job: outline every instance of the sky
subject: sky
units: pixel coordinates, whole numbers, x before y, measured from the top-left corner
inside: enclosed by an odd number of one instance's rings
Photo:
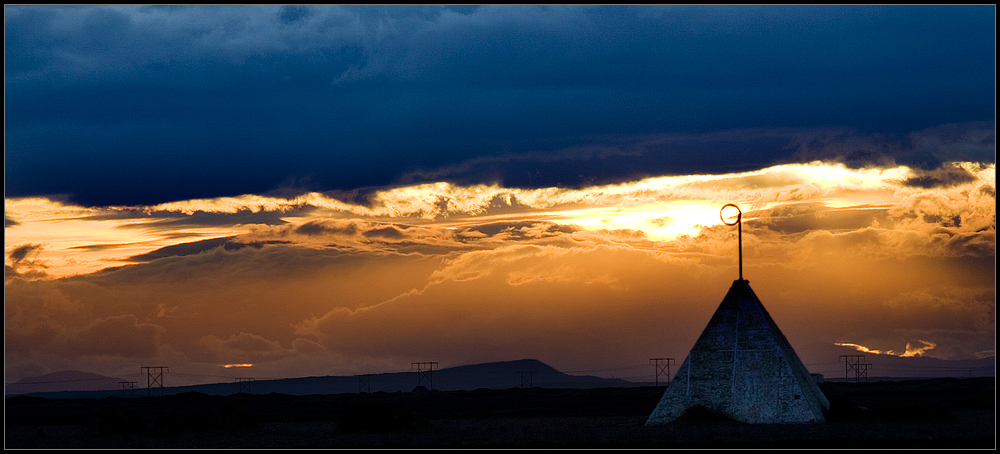
[[[406,371],[414,362],[437,361],[441,367],[533,357],[564,371],[648,381],[650,357],[684,358],[739,272],[737,228],[723,224],[722,205],[735,202],[742,212],[743,274],[811,372],[835,375],[844,371],[838,355],[854,353],[961,360],[995,355],[995,5],[929,6],[721,6],[467,5],[74,6],[4,5],[5,383],[64,369],[131,377],[143,366],[169,366],[172,384],[227,382],[234,377],[276,378]]]

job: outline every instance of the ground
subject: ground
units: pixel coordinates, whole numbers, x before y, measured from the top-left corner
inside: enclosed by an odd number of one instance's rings
[[[832,405],[825,424],[762,425],[741,424],[707,412],[692,414],[678,422],[650,428],[643,425],[665,387],[578,389],[523,389],[346,394],[295,396],[278,394],[211,396],[193,392],[171,396],[93,399],[49,399],[23,396],[5,399],[5,448],[155,449],[160,448],[423,448],[442,447],[495,448],[995,448],[995,378],[969,378],[820,384]]]

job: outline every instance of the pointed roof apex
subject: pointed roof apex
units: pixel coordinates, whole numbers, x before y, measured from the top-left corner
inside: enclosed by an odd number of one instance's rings
[[[653,425],[671,422],[694,405],[701,405],[746,423],[791,423],[824,421],[824,411],[829,410],[829,403],[806,368],[745,279],[739,279],[734,282],[674,377],[646,424]]]

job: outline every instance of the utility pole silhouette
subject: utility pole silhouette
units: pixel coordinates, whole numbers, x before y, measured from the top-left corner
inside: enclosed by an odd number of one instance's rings
[[[520,377],[520,387],[524,389],[526,382],[529,388],[533,387],[532,378],[534,371],[519,371],[518,373]]]
[[[417,387],[421,386],[422,381],[425,377],[429,383],[429,389],[433,389],[432,374],[433,368],[437,366],[438,362],[413,362],[411,365],[411,369],[415,367],[417,370]]]
[[[134,397],[134,389],[137,382],[133,381],[119,381],[118,383],[122,388],[122,398],[130,397]]]
[[[371,380],[372,374],[358,374],[357,376],[359,380],[359,394],[363,392],[371,392],[370,382]]]
[[[866,357],[863,355],[840,355],[841,360],[845,361],[845,380],[850,380],[852,370],[854,373],[853,380],[856,384],[863,377],[867,383],[867,377],[868,368],[873,365],[870,363],[864,363],[860,362]]]
[[[160,391],[160,395],[163,396],[163,372],[168,370],[168,366],[141,366],[141,372],[147,374],[147,396],[150,396],[150,389],[154,384],[159,384]]]
[[[242,393],[251,394],[250,385],[254,378],[244,377],[238,377],[234,379],[238,386],[238,390],[237,393]]]
[[[651,358],[649,363],[654,364],[655,370],[655,386],[658,386],[658,379],[661,374],[665,372],[667,379],[667,384],[669,387],[670,379],[670,365],[675,362],[675,358]]]

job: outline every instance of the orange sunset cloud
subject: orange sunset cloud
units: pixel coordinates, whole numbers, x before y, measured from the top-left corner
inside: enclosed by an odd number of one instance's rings
[[[853,169],[833,164],[780,165],[748,173],[667,177],[579,189],[544,188],[531,190],[493,186],[419,185],[374,191],[364,203],[315,192],[292,198],[254,196],[182,201],[142,207],[80,207],[42,198],[5,200],[5,299],[6,362],[9,374],[29,374],[56,367],[98,368],[109,375],[135,372],[140,362],[170,363],[173,380],[212,381],[241,368],[268,377],[406,370],[415,357],[456,364],[532,357],[566,370],[626,370],[654,355],[684,355],[737,275],[736,228],[724,225],[718,212],[724,203],[737,203],[743,211],[742,237],[745,275],[806,364],[819,371],[839,372],[837,353],[847,350],[908,357],[971,358],[993,349],[995,307],[995,166],[954,163],[956,177],[924,185],[925,175],[909,168]]]

